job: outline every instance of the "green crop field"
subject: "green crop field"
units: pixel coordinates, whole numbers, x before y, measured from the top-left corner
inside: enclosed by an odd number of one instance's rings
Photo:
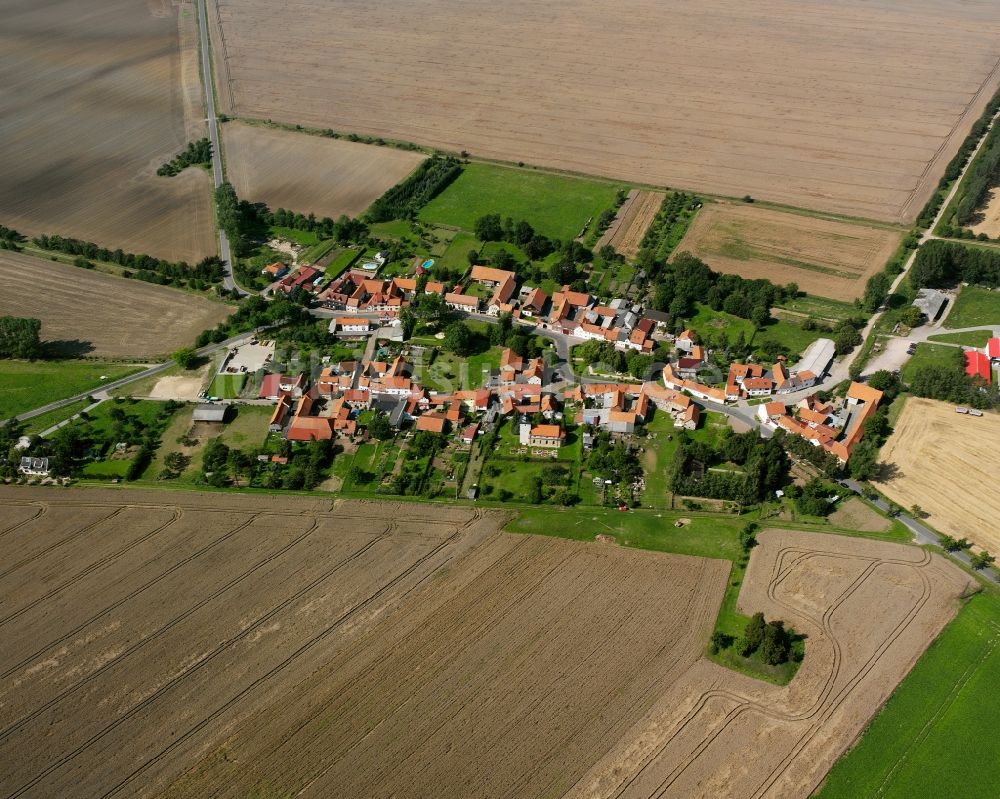
[[[575,238],[589,218],[596,218],[605,209],[613,207],[617,190],[624,187],[609,183],[481,163],[473,163],[466,166],[462,174],[444,191],[421,210],[420,220],[448,225],[472,231],[478,218],[494,213],[517,220],[526,220],[539,232],[549,237],[564,240]]]
[[[859,743],[835,765],[817,796],[821,799],[852,799],[878,796],[887,799],[935,799],[939,797],[983,797],[1000,795],[1000,739],[994,730],[1000,709],[1000,596],[985,592],[971,598],[923,656],[868,727]]]
[[[88,361],[21,361],[5,360],[0,362],[0,421],[61,399],[90,390],[98,390],[102,384],[142,371],[143,367],[132,364]]]
[[[1000,291],[991,291],[975,286],[967,286],[961,290],[950,313],[946,317],[945,324],[946,328],[962,328],[980,325],[1000,325]]]

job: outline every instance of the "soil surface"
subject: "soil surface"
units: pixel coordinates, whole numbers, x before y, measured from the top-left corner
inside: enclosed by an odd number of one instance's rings
[[[483,157],[736,197],[751,196],[797,206],[894,222],[915,220],[947,165],[1000,82],[1000,4],[980,1],[920,0],[904,4],[855,0],[776,0],[762,5],[733,0],[613,0],[482,3],[454,0],[338,4],[335,14],[325,0],[302,0],[275,25],[274,4],[266,0],[215,0],[210,4],[221,110],[231,115],[278,120],[414,142]]]
[[[336,219],[343,215],[356,217],[389,188],[402,180],[426,158],[423,154],[387,147],[372,146],[283,130],[228,122],[222,129],[229,177],[240,197],[268,204],[272,209],[283,208],[301,213]]]
[[[164,0],[90,0],[86,2],[58,1],[50,3],[6,3],[0,48],[0,222],[26,235],[57,234],[92,241],[107,248],[193,263],[216,252],[210,176],[204,168],[190,168],[172,178],[156,176],[156,169],[183,150],[189,141],[207,136],[198,66],[197,32],[193,3]]]
[[[898,231],[780,211],[747,204],[707,203],[698,213],[675,252],[690,252],[706,261],[717,271],[750,279],[763,278],[780,285],[792,282],[808,293],[848,302],[862,295],[869,276],[881,270],[900,243],[901,235]]]
[[[0,251],[0,280],[5,288],[0,293],[0,313],[42,320],[41,338],[56,350],[72,356],[87,355],[110,357],[166,356],[181,346],[189,346],[201,331],[215,326],[232,313],[234,307],[188,292],[40,259],[9,251]]]
[[[807,796],[956,609],[968,579],[945,561],[913,547],[831,536],[765,530],[753,552],[740,600],[742,612],[761,610],[808,635],[808,658],[789,687],[780,688],[731,672],[702,658],[730,570],[728,562],[498,532],[507,515],[467,508],[290,497],[125,490],[0,488],[0,625],[4,638],[0,672],[0,796],[140,796],[573,797]]]
[[[752,555],[738,605],[743,613],[763,612],[768,619],[780,618],[807,637],[807,658],[788,687],[778,687],[735,673],[703,658],[690,667],[654,706],[566,796],[575,798],[720,797],[808,797],[946,623],[957,613],[959,596],[971,585],[970,578],[942,558],[914,547],[853,538],[770,530],[762,533]]]

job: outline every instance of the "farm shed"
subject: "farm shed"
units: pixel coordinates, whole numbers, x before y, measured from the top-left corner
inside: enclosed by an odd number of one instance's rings
[[[923,288],[918,291],[918,296],[912,303],[913,306],[918,308],[925,317],[930,321],[935,320],[941,311],[947,301],[947,296],[941,292],[934,289]]]
[[[228,406],[215,404],[200,404],[195,407],[192,417],[193,422],[225,422]]]
[[[792,371],[800,373],[810,372],[817,376],[821,376],[826,373],[833,360],[836,351],[835,344],[831,339],[821,338],[809,345],[802,358]]]

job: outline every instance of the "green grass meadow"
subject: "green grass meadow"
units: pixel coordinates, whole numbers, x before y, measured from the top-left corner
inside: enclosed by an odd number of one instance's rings
[[[470,163],[453,183],[420,211],[421,221],[443,224],[472,231],[478,218],[493,213],[516,220],[528,220],[537,231],[547,236],[563,240],[575,238],[589,218],[599,216],[602,211],[613,206],[616,193],[623,186],[591,180],[483,163]]]
[[[954,302],[954,306],[946,318],[945,323],[946,328],[962,328],[980,325],[1000,325],[1000,291],[990,291],[986,289],[974,286],[967,286],[962,289]]]
[[[995,731],[1000,705],[1000,596],[985,591],[969,599],[954,620],[943,631],[870,724],[859,743],[834,766],[817,796],[821,799],[853,799],[878,796],[887,799],[958,799],[1000,795],[1000,738]]]
[[[87,391],[100,389],[101,385],[143,370],[139,365],[92,361],[25,361],[5,360],[0,363],[0,419],[5,419],[61,399]],[[102,375],[108,377],[104,382],[100,379]]]
[[[922,367],[932,365],[949,366],[954,364],[960,353],[955,347],[936,344],[919,343],[913,356],[906,362],[901,371],[901,376],[904,382],[912,380],[916,371]]]

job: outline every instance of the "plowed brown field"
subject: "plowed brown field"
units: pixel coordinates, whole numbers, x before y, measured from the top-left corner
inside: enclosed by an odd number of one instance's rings
[[[869,277],[884,267],[902,239],[901,232],[873,226],[818,218],[754,206],[725,203],[708,203],[699,211],[676,252],[692,252],[718,272],[740,275],[749,279],[764,278],[778,284],[793,282],[808,293],[839,300],[850,301],[862,295]]]
[[[223,110],[238,115],[303,123],[406,140],[482,156],[634,181],[736,196],[747,194],[788,204],[890,221],[913,220],[1000,80],[1000,5],[986,0],[917,0],[907,3],[775,0],[764,4],[730,0],[614,0],[478,3],[462,0],[431,0],[416,5],[398,0],[376,3],[301,0],[276,24],[273,3],[266,0],[213,0],[214,45]]]
[[[183,291],[118,277],[7,251],[0,251],[0,313],[37,318],[42,321],[41,338],[55,349],[68,355],[81,354],[110,357],[142,357],[168,354],[179,347],[191,345],[200,332],[217,324],[233,312],[233,307]]]
[[[557,795],[563,792],[698,658],[717,612],[729,566],[724,562],[496,533],[505,516],[466,509],[306,499],[128,491],[52,491],[0,488],[0,631],[0,796],[169,796],[384,796]]]
[[[228,123],[222,128],[228,174],[239,196],[255,202],[264,202],[274,209],[283,208],[302,213],[315,213],[317,217],[357,216],[389,188],[404,179],[426,156],[414,152],[237,123]]]
[[[209,174],[202,169],[190,169],[171,179],[155,176],[156,169],[183,149],[187,142],[206,135],[198,68],[197,31],[192,2],[116,0],[58,1],[49,3],[5,3],[0,31],[0,208],[0,222],[27,235],[55,233],[95,242],[103,246],[192,263],[215,251]]]
[[[1000,554],[1000,495],[996,488],[1000,467],[1000,415],[991,412],[979,417],[956,414],[954,404],[912,397],[907,402],[881,455],[883,461],[895,467],[892,477],[880,483],[878,488],[906,509],[917,503],[928,516],[928,523],[941,532],[959,538],[966,538],[995,554]]]

